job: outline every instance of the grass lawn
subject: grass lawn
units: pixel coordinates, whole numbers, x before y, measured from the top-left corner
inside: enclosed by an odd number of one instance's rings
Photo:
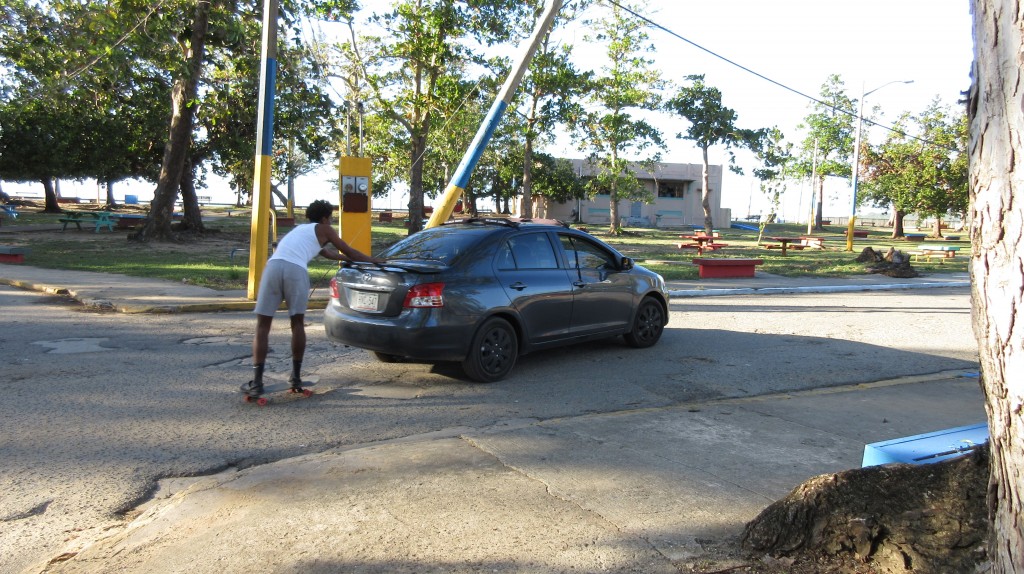
[[[11,231],[23,228],[25,232],[0,234],[0,244],[29,246],[32,250],[25,263],[38,267],[95,271],[174,280],[221,289],[244,289],[248,278],[248,248],[251,222],[248,211],[203,208],[210,234],[201,241],[174,243],[139,243],[127,240],[128,231],[113,231],[29,231],[31,224],[57,224],[58,215],[19,209],[20,215],[16,220],[3,219],[3,230]],[[769,250],[759,245],[757,231],[722,228],[718,242],[728,244],[725,248],[705,253],[703,257],[748,257],[764,259],[759,272],[788,276],[845,276],[865,274],[865,265],[854,261],[861,250],[868,246],[884,252],[891,248],[910,252],[921,244],[900,239],[890,239],[891,230],[883,228],[860,228],[870,236],[855,239],[853,252],[846,252],[845,227],[827,226],[813,235],[825,238],[824,249],[789,250],[784,257],[779,250]],[[678,249],[677,244],[688,241],[679,237],[693,233],[690,229],[627,228],[621,236],[607,236],[607,226],[586,225],[588,231],[667,279],[697,279],[698,269],[690,262],[696,256],[695,249]],[[914,262],[912,267],[924,274],[939,272],[965,272],[970,251],[970,242],[961,234],[961,241],[925,240],[960,246],[959,254],[953,259]],[[373,223],[372,250],[376,253],[407,235],[402,222],[378,223]],[[310,263],[310,276],[315,286],[323,287],[329,274],[337,265],[317,257]],[[772,224],[764,231],[766,236],[806,236],[806,225]]]

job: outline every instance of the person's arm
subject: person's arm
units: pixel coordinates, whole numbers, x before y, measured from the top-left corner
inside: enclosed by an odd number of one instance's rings
[[[352,247],[341,238],[336,231],[330,224],[321,223],[316,226],[317,239],[321,245],[329,243],[337,249],[337,253],[324,247],[320,252],[320,255],[326,258],[339,261],[358,261],[382,264],[383,260],[372,257]]]

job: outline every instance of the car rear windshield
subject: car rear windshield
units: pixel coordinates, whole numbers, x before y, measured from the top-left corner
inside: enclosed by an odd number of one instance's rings
[[[441,227],[425,230],[403,239],[384,251],[379,256],[389,261],[420,261],[439,262],[447,265],[451,264],[461,255],[465,253],[475,245],[485,236],[495,232],[493,227],[470,228],[461,227]]]

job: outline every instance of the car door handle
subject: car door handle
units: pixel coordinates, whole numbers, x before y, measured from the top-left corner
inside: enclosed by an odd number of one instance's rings
[[[517,281],[509,286],[510,288],[519,291],[521,291],[528,287],[525,283],[520,282]]]
[[[573,286],[578,288],[582,288],[586,286],[586,283],[582,281],[573,281]]]

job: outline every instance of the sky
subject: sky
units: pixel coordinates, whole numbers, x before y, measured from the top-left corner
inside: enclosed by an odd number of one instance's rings
[[[666,78],[679,84],[690,74],[705,74],[705,83],[721,90],[724,105],[737,111],[737,126],[751,128],[778,126],[789,141],[799,145],[805,134],[797,128],[811,109],[811,101],[795,92],[815,97],[830,74],[839,74],[852,98],[894,81],[865,98],[865,115],[877,106],[876,122],[888,125],[904,112],[920,113],[936,98],[953,107],[969,87],[973,47],[969,2],[959,0],[651,0],[644,15],[669,31],[650,29],[649,36],[656,47],[655,62]],[[737,158],[747,175],[740,176],[724,171],[723,206],[732,208],[734,219],[768,211],[769,207],[749,169],[754,163],[749,155]],[[669,146],[662,159],[668,162],[701,163],[701,152],[690,143],[676,138],[688,123],[662,115],[659,122]],[[787,220],[806,219],[811,198],[808,183],[792,181],[787,184],[781,215]],[[849,181],[828,181],[825,217],[850,214]],[[863,136],[878,144],[885,135],[885,130],[864,125]],[[728,159],[723,149],[710,149],[710,163],[724,164]]]
[[[647,6],[636,10],[669,31],[649,29],[655,63],[665,79],[681,84],[687,75],[704,74],[706,83],[722,90],[723,104],[737,111],[739,127],[753,128],[778,126],[790,141],[799,144],[804,135],[797,127],[811,110],[809,100],[796,92],[815,97],[830,74],[840,74],[851,98],[886,85],[866,98],[865,111],[878,107],[877,122],[888,125],[903,112],[920,113],[936,98],[953,107],[970,85],[970,66],[974,56],[968,0],[648,0]],[[767,212],[768,206],[750,173],[753,158],[738,156],[747,176],[724,173],[723,206],[732,208],[734,218]],[[686,127],[686,121],[662,114],[655,118],[668,145],[662,161],[677,163],[700,163],[700,151],[689,142],[675,138]],[[302,206],[317,198],[337,199],[327,180],[335,175],[333,166],[298,181],[296,203]],[[790,181],[780,213],[785,220],[805,220],[811,196],[807,182]],[[828,181],[824,217],[849,215],[849,181]],[[87,198],[97,196],[95,182],[62,182],[62,193]],[[198,193],[212,196],[215,202],[233,202],[233,197],[225,183],[212,179],[210,189]],[[577,49],[581,68],[600,67],[600,48]],[[582,157],[565,137],[544,150],[563,157]],[[151,184],[123,185],[117,194],[136,194],[142,202],[152,198]],[[582,46],[587,31],[578,26],[563,31],[562,41]],[[5,192],[39,194],[39,183],[28,186],[4,182]],[[374,199],[375,207],[402,208],[408,198]],[[884,130],[865,125],[864,137],[877,144],[884,136]],[[728,160],[723,150],[710,149],[710,161],[721,165]],[[693,44],[719,55],[712,55]],[[382,1],[368,0],[367,5]]]

